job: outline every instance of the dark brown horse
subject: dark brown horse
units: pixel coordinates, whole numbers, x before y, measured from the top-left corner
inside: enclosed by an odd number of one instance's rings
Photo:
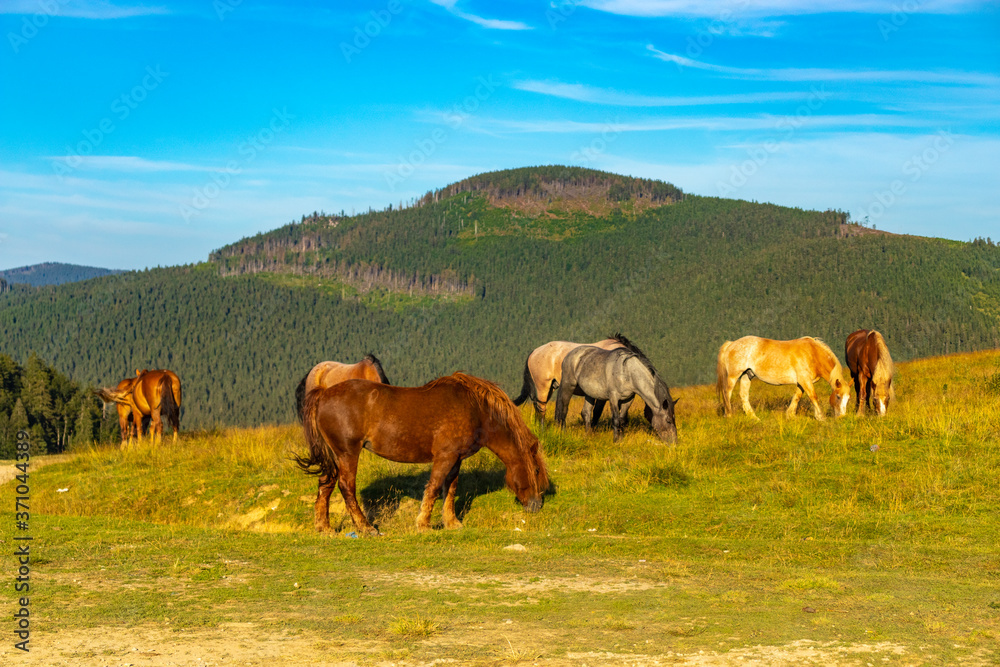
[[[870,400],[874,397],[876,413],[880,416],[885,416],[889,401],[895,397],[892,385],[892,378],[894,370],[893,363],[884,339],[878,331],[862,329],[854,332],[848,336],[845,345],[845,355],[848,367],[853,377],[857,398],[857,414],[861,415],[870,404]]]
[[[163,427],[162,418],[166,417],[173,429],[173,438],[176,442],[179,430],[179,416],[181,404],[181,385],[178,376],[170,370],[137,371],[137,377],[130,380],[129,385],[123,388],[124,380],[114,390],[103,388],[95,392],[106,402],[114,402],[120,406],[125,406],[131,413],[136,433],[141,437],[143,418],[149,416],[151,420],[154,442],[162,437]],[[120,420],[124,411],[119,409]]]
[[[364,379],[385,384],[390,384],[379,360],[374,354],[369,353],[359,363],[349,364],[333,361],[325,361],[317,363],[302,379],[296,389],[296,411],[300,420],[302,419],[304,400],[307,393],[316,388],[326,388],[343,381],[351,379]]]
[[[365,380],[351,380],[307,393],[303,411],[303,426],[309,454],[296,459],[300,467],[326,479],[315,502],[314,525],[320,531],[329,530],[329,497],[336,482],[357,530],[378,535],[358,504],[355,485],[358,459],[363,448],[390,460],[406,463],[433,463],[416,523],[419,530],[429,529],[431,512],[440,493],[445,488],[443,515],[445,528],[461,528],[455,509],[455,496],[461,462],[486,446],[506,465],[506,485],[530,513],[541,509],[549,481],[538,442],[507,395],[496,384],[460,372],[415,388],[396,387]]]

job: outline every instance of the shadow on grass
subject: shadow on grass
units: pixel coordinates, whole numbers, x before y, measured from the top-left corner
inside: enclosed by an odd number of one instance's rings
[[[399,474],[380,478],[358,492],[359,499],[370,521],[375,522],[386,522],[394,518],[404,500],[409,499],[421,503],[430,475],[429,469],[408,474]],[[456,512],[460,520],[464,519],[476,498],[505,488],[505,470],[482,470],[474,469],[460,472],[456,497]]]

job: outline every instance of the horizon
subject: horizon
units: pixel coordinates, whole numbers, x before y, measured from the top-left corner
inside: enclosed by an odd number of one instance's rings
[[[756,201],[814,210],[838,209],[884,232],[964,240],[1000,236],[1000,194],[995,175],[1000,169],[1000,9],[992,2],[829,0],[798,3],[741,0],[711,5],[682,0],[573,0],[497,3],[468,0],[393,0],[328,7],[314,0],[279,4],[266,0],[164,1],[155,6],[122,0],[12,0],[0,7],[0,86],[9,102],[0,109],[6,130],[0,140],[0,271],[49,262],[128,270],[204,262],[212,250],[320,211],[352,213],[395,206],[479,173],[528,166],[563,164],[670,182],[688,194]]]

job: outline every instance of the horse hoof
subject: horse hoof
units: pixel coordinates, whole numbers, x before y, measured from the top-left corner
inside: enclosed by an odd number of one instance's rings
[[[456,519],[456,520],[449,522],[445,522],[445,528],[449,530],[455,530],[463,528],[462,522]]]

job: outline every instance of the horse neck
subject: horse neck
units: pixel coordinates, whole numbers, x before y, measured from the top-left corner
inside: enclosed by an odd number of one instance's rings
[[[626,363],[632,362],[632,370],[630,370],[629,375],[633,389],[651,409],[658,410],[661,408],[661,401],[656,395],[657,384],[663,382],[637,357],[629,357]]]

